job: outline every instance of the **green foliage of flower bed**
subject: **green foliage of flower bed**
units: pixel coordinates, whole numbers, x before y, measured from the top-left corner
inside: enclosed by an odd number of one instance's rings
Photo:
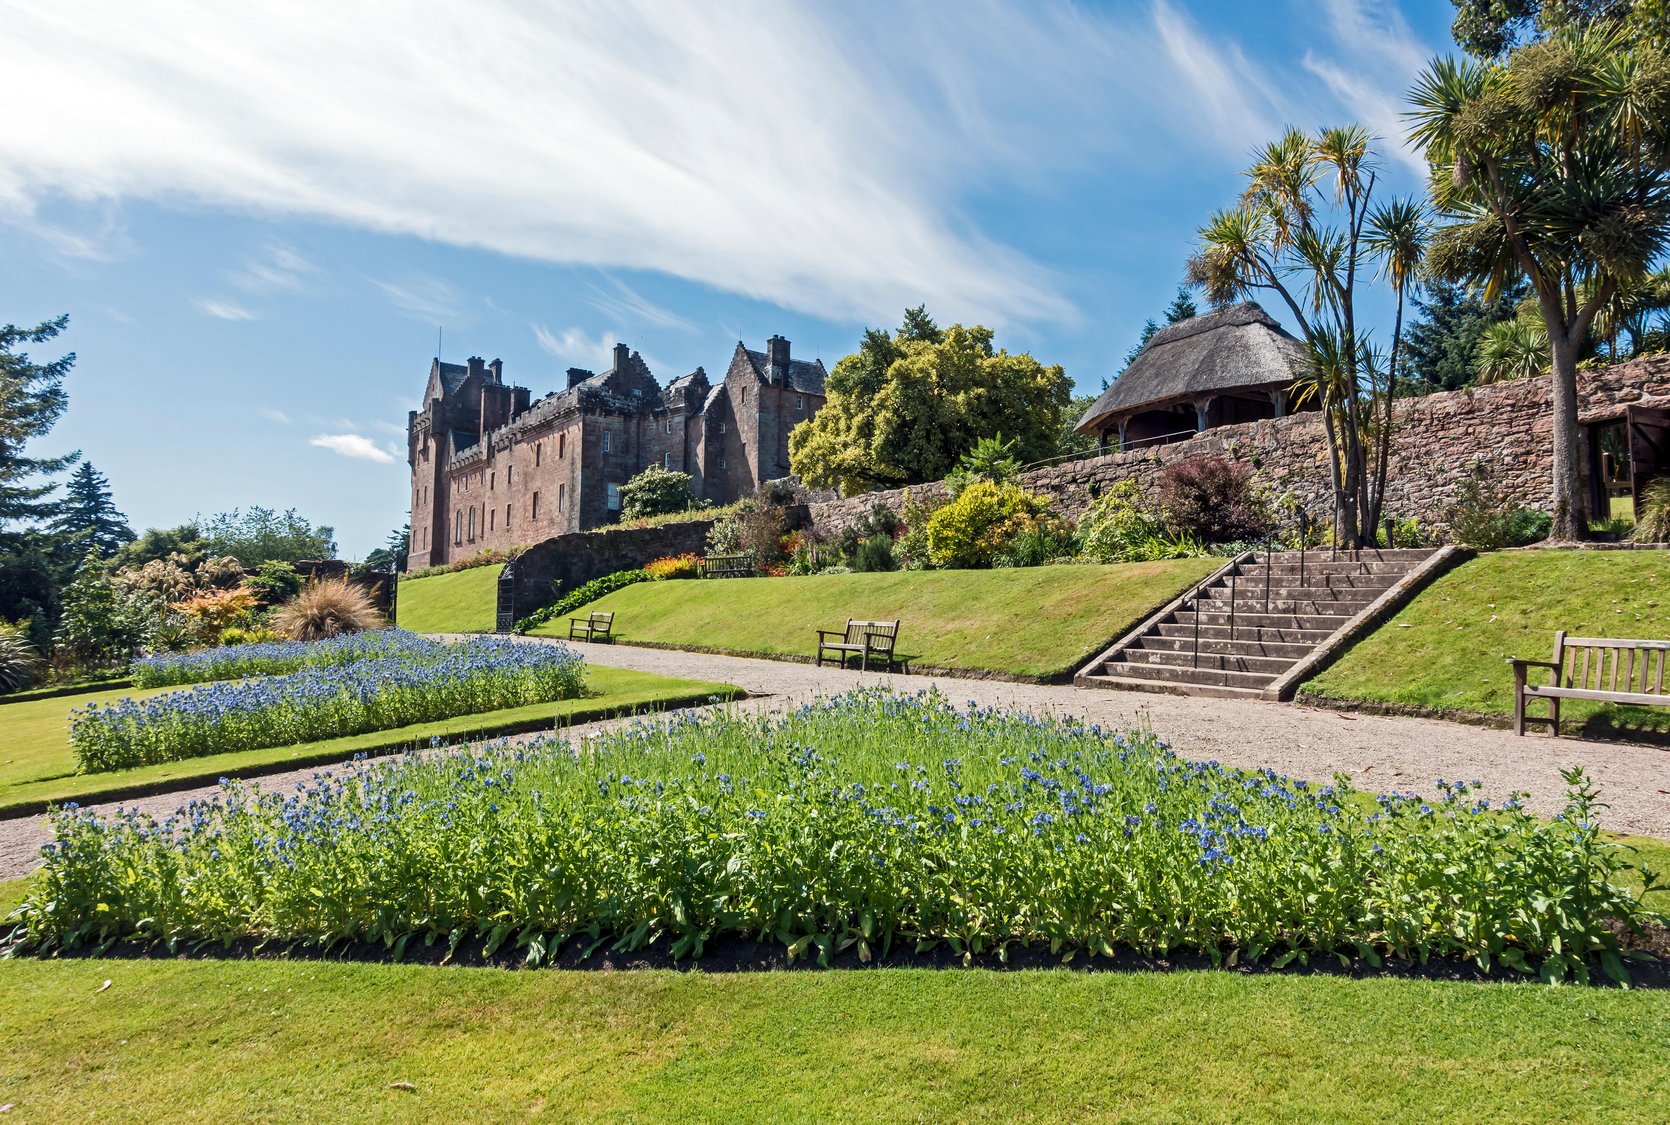
[[[402,579],[398,585],[398,597],[395,611],[397,624],[402,628],[419,633],[485,633],[493,631],[496,625],[497,583],[504,564],[499,563],[425,577]]]
[[[58,812],[44,869],[20,912],[22,948],[67,949],[131,937],[174,943],[258,938],[311,943],[448,941],[479,934],[537,964],[573,940],[697,957],[717,938],[746,935],[820,962],[853,947],[860,958],[944,944],[963,956],[1027,947],[1065,956],[1132,950],[1284,965],[1326,955],[1369,962],[1463,957],[1558,979],[1587,976],[1592,961],[1623,978],[1616,925],[1627,930],[1652,919],[1625,881],[1628,852],[1604,841],[1593,823],[1594,794],[1576,773],[1567,815],[1545,824],[1511,803],[1493,811],[1465,784],[1440,785],[1435,797],[1384,796],[1371,814],[1353,791],[1181,760],[1150,735],[1114,735],[1070,722],[954,706],[936,695],[901,696],[876,688],[816,702],[777,719],[717,714],[637,725],[598,737],[578,756],[564,744],[488,748],[473,754],[391,760],[340,779],[323,778],[298,797],[229,792],[157,826],[146,816]]]
[[[448,718],[576,697],[584,690],[584,659],[562,646],[532,646],[500,638],[476,638],[446,646],[411,638],[419,644],[397,646],[390,655],[339,664],[306,667],[283,675],[217,682],[139,700],[126,699],[103,705],[95,703],[71,713],[70,734],[82,772],[127,768],[213,754],[316,741]]]
[[[256,676],[282,674],[310,667],[330,667],[373,658],[399,656],[423,659],[440,653],[440,644],[399,628],[346,634],[315,641],[278,641],[225,645],[189,653],[155,655],[134,662],[131,681],[140,688],[199,683]]]

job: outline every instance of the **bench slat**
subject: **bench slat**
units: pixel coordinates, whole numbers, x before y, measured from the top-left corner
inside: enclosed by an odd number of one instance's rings
[[[1644,705],[1670,706],[1670,695],[1560,687],[1544,687],[1527,684],[1523,694],[1530,697],[1571,698]]]

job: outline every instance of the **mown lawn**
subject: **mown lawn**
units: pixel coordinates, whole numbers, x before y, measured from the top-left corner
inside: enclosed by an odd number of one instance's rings
[[[1037,678],[1071,674],[1090,656],[1225,561],[1217,558],[1117,565],[1069,565],[1016,569],[874,573],[800,577],[644,582],[610,594],[580,611],[615,611],[614,632],[620,640],[734,652],[811,657],[816,651],[815,629],[841,629],[848,618],[902,621],[897,651],[915,666],[987,670]],[[567,620],[561,618],[534,631],[566,637]]]
[[[1504,717],[1512,714],[1512,676],[1508,656],[1548,660],[1556,629],[1578,637],[1670,638],[1670,554],[1656,551],[1549,550],[1490,553],[1466,562],[1434,582],[1395,617],[1349,651],[1340,661],[1304,686],[1303,692],[1338,700],[1368,701]],[[1620,729],[1670,730],[1670,708],[1627,707],[1568,699],[1562,706],[1563,731]]]
[[[1661,1122],[1670,1118],[1670,993],[1204,972],[1147,975],[923,970],[739,973],[512,971],[324,962],[21,961],[0,963],[0,1093],[18,1121],[131,1120],[743,1120],[1502,1121]]]
[[[485,713],[299,745],[251,750],[93,774],[78,774],[67,731],[67,713],[95,698],[103,701],[124,696],[152,695],[178,688],[116,691],[95,696],[73,696],[0,706],[0,729],[7,735],[0,759],[0,814],[50,801],[85,801],[146,786],[203,784],[253,768],[345,760],[355,754],[424,744],[435,738],[449,739],[547,727],[635,709],[733,696],[737,690],[727,685],[603,667],[588,669],[586,697]]]
[[[496,584],[504,565],[498,564],[420,578],[399,581],[395,621],[401,628],[420,633],[485,633],[494,631],[496,623]]]

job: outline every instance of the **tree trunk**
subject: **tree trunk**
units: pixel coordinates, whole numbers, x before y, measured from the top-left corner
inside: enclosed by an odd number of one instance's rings
[[[1577,384],[1577,359],[1579,344],[1564,332],[1550,329],[1553,426],[1552,524],[1551,537],[1556,540],[1580,540],[1589,537],[1581,479]]]

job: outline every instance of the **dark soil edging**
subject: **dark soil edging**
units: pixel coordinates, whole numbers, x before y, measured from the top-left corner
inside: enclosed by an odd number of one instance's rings
[[[42,688],[0,696],[0,706],[7,704],[24,702],[128,688],[134,686],[132,678],[118,678],[50,688]]]
[[[1339,712],[1384,716],[1428,718],[1499,730],[1512,730],[1512,717],[1497,714],[1370,700],[1344,699],[1321,695],[1302,689],[1292,702],[1302,705]],[[1562,722],[1562,738],[1575,738],[1586,741],[1627,742],[1658,748],[1670,748],[1670,731],[1618,727],[1591,719],[1586,721],[1595,725],[1579,727],[1577,719]]]
[[[308,754],[268,763],[207,772],[50,799],[0,803],[0,820],[45,814],[52,807],[70,803],[89,804],[143,798],[214,784],[223,778],[252,779],[314,766],[338,764],[355,756],[383,756],[431,746],[437,736],[447,745],[487,738],[561,730],[557,724],[568,726],[706,704],[716,696],[727,702],[749,697],[745,690],[736,687],[726,691],[690,692],[639,704],[625,705],[603,703],[560,716],[491,723],[428,738],[401,738],[359,747],[350,752],[341,749]]]
[[[1225,967],[1198,951],[1159,956],[1119,948],[1112,957],[1091,957],[1082,949],[1069,960],[1042,947],[1011,946],[1005,959],[993,952],[963,957],[943,942],[920,954],[909,940],[865,963],[853,946],[835,954],[828,966],[819,966],[814,955],[790,962],[783,945],[735,935],[710,942],[699,959],[670,957],[665,939],[653,947],[627,952],[616,951],[584,934],[569,940],[557,955],[541,963],[540,970],[609,972],[657,970],[721,973],[863,971],[896,969],[1020,971],[1027,970],[1136,974],[1214,971],[1244,975],[1276,975],[1487,983],[1536,983],[1538,976],[1497,966],[1485,971],[1471,959],[1435,958],[1424,963],[1387,959],[1379,967],[1355,956],[1343,964],[1335,954],[1313,955],[1309,964],[1292,963],[1278,969],[1265,962]],[[106,949],[96,947],[35,953],[14,950],[9,955],[53,959],[289,961],[365,964],[413,964],[439,967],[511,970],[528,970],[526,952],[507,943],[487,956],[485,937],[469,937],[449,953],[445,939],[409,941],[399,959],[387,944],[360,941],[326,949],[298,942],[234,941],[229,947],[211,942],[170,953],[161,942],[118,942]],[[1670,951],[1670,930],[1657,929],[1637,938],[1626,962],[1632,989],[1670,989],[1670,969],[1663,957]],[[1617,987],[1594,958],[1588,965],[1591,987]]]

